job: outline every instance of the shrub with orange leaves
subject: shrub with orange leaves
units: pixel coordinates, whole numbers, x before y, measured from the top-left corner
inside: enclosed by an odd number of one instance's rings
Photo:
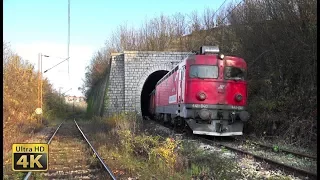
[[[28,63],[23,62],[19,56],[15,55],[10,57],[4,65],[4,114],[5,128],[8,121],[17,122],[32,122],[36,120],[34,111],[38,105],[37,90],[37,77],[33,70],[33,67]]]
[[[37,129],[34,128],[38,128],[42,125],[37,120],[38,118],[34,110],[41,105],[38,100],[38,91],[39,93],[38,84],[40,82],[38,78],[38,74],[31,63],[23,60],[20,56],[12,52],[8,44],[4,42],[3,47],[4,52],[3,55],[3,87],[4,96],[3,101],[4,135],[4,146],[5,151],[11,148],[11,143],[22,141],[30,135]],[[59,107],[50,105],[54,99],[58,101],[59,96],[52,96],[58,93],[54,93],[52,88],[47,79],[42,79],[43,87],[43,101],[44,117],[46,117],[48,111],[44,111],[50,109],[48,108],[55,109]]]

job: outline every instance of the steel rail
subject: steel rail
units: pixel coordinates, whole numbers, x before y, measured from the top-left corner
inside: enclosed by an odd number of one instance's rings
[[[79,130],[86,141],[90,146],[96,156],[99,160],[102,165],[104,166],[105,170],[107,170],[109,174],[112,178],[114,180],[116,180],[116,178],[113,173],[104,162],[102,159],[93,147],[85,135],[80,128],[74,118],[74,121],[78,129]]]
[[[286,149],[279,148],[279,151],[282,152],[289,153],[297,156],[311,158],[311,159],[315,159],[316,161],[317,157],[315,156],[299,152],[296,152]],[[262,147],[273,149],[273,146],[268,145],[256,142],[250,142],[248,143],[252,143]],[[246,140],[242,140],[240,141],[244,141]]]
[[[261,161],[263,161],[279,166],[281,166],[288,170],[297,172],[302,175],[304,175],[310,177],[317,178],[317,174],[309,171],[288,165],[285,164],[268,158],[257,155],[254,154],[247,151],[244,151],[230,146],[223,143],[214,142],[214,141],[204,138],[197,137],[201,140],[204,141],[214,144],[215,144],[219,146],[222,146],[233,151],[244,154],[249,155]]]
[[[55,131],[47,143],[49,145],[51,142],[53,138],[61,126],[64,122],[61,122],[60,124]],[[24,180],[28,180],[32,173],[33,172],[28,172],[24,179]]]

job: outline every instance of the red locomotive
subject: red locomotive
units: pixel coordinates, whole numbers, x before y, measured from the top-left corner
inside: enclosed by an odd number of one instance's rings
[[[201,134],[215,136],[225,136],[242,135],[243,127],[243,123],[249,119],[249,114],[246,110],[247,102],[247,84],[246,80],[247,66],[246,62],[242,58],[230,56],[225,56],[219,52],[219,48],[215,46],[204,46],[200,48],[200,54],[192,55],[185,59],[158,81],[155,88],[150,95],[150,101],[149,112],[158,120],[175,124],[182,125],[186,122],[192,130],[194,134]]]

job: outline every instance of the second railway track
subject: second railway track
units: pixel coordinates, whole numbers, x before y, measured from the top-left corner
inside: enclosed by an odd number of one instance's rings
[[[78,125],[74,119],[74,122],[68,121],[61,123],[55,132],[50,138],[48,142],[49,146],[49,169],[47,173],[42,173],[42,177],[46,179],[116,179],[112,172],[103,161],[95,150],[90,143],[87,138]],[[33,179],[31,173],[28,173],[24,179]]]
[[[226,144],[225,143],[217,142],[205,138],[199,137],[198,138],[199,140],[212,144],[214,144],[218,146],[222,146],[232,151],[246,155],[247,155],[251,156],[257,160],[266,162],[272,165],[291,173],[295,173],[293,174],[299,175],[313,179],[317,179],[317,174],[313,172],[309,171],[303,169],[279,162],[269,158],[265,157],[246,151],[240,149]]]
[[[222,146],[228,149],[237,153],[248,155],[259,161],[266,162],[271,165],[277,168],[284,170],[290,174],[294,174],[305,178],[308,177],[307,179],[317,179],[317,173],[296,167],[265,157],[257,155],[248,151],[242,150],[233,146],[227,145],[228,143],[224,143],[219,141],[216,141],[206,138],[196,135],[195,136],[189,128],[185,135],[190,138],[193,139],[197,139],[203,142],[207,143],[221,147]],[[309,155],[304,154],[291,151],[286,151],[286,153],[291,153],[298,156],[307,157],[312,159],[316,158],[316,157]],[[256,145],[259,145],[270,149],[271,147],[264,145],[260,143],[256,143]],[[234,140],[238,142],[243,141],[236,138],[233,138],[233,142]],[[155,123],[160,125],[162,126],[164,125],[156,121],[154,121]],[[172,127],[166,126],[165,127],[172,129]],[[151,120],[153,120],[149,118],[145,119]],[[231,141],[229,141],[229,143],[229,145]],[[175,129],[172,130],[176,131]]]

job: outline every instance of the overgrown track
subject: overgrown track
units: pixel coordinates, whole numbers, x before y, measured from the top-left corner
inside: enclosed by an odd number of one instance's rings
[[[49,171],[41,175],[46,179],[112,179],[116,179],[112,172],[103,161],[98,154],[86,137],[74,119],[74,123],[70,122],[65,122],[60,124],[53,135],[49,138],[48,144],[50,144],[49,149]],[[24,179],[27,180],[31,175],[30,171]],[[89,150],[88,145],[90,146],[91,151]]]

